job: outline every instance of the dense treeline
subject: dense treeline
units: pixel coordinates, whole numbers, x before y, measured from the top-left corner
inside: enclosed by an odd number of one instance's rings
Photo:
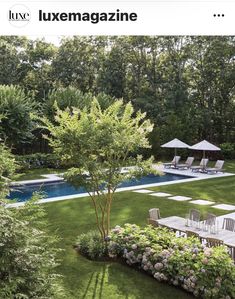
[[[48,151],[48,147],[44,145],[39,131],[29,116],[30,112],[52,116],[55,102],[62,108],[69,106],[85,107],[91,103],[92,95],[96,95],[104,107],[108,106],[116,98],[123,98],[125,102],[131,101],[136,110],[146,111],[148,116],[155,125],[151,138],[154,153],[159,151],[159,145],[175,136],[191,144],[205,138],[217,144],[228,143],[234,143],[235,139],[235,37],[102,37],[74,37],[61,40],[61,45],[57,47],[42,40],[33,41],[23,37],[2,37],[0,39],[0,84],[5,86],[0,87],[1,136],[14,151],[20,153],[32,151]]]

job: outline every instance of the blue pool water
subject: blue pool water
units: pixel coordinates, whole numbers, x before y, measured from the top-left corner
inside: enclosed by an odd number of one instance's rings
[[[40,191],[44,193],[46,198],[64,196],[68,195],[81,194],[87,191],[82,187],[78,188],[66,182],[62,181],[63,182],[53,182],[41,184],[30,184],[19,186],[14,187],[7,198],[12,199],[19,201],[25,201],[29,200],[34,192]],[[138,179],[129,180],[122,183],[119,187],[127,187],[140,185],[151,184],[157,183],[185,179],[190,177],[187,176],[170,174],[166,174],[162,176],[148,175]]]

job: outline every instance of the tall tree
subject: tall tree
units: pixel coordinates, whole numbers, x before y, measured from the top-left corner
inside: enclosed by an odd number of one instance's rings
[[[23,63],[27,71],[23,79],[21,84],[25,89],[29,91],[33,91],[34,95],[37,100],[41,102],[45,102],[49,91],[51,89],[54,87],[54,80],[52,74],[52,68],[51,64],[57,52],[57,47],[56,47],[50,43],[48,43],[43,40],[29,40],[26,47],[25,51],[25,55]]]
[[[74,87],[70,86],[62,88],[54,89],[49,92],[47,101],[45,104],[44,111],[49,118],[53,119],[56,111],[56,107],[61,108],[59,109],[63,110],[66,108],[73,108],[73,107],[81,109],[90,107],[94,97],[91,93],[82,93],[81,91]],[[96,96],[99,102],[99,103],[102,108],[106,108],[116,100],[112,97],[103,93],[98,93]]]
[[[0,85],[0,113],[2,117],[0,125],[1,128],[0,131],[2,139],[4,139],[9,147],[19,150],[21,146],[31,141],[33,137],[32,131],[34,127],[33,121],[30,117],[30,113],[36,111],[36,105],[31,96],[23,91],[20,87],[11,85],[10,86]]]
[[[111,48],[110,51],[106,51],[105,57],[102,64],[98,74],[98,89],[116,98],[121,98],[125,97],[126,79],[127,60],[125,56],[125,50],[119,43],[119,39],[114,39],[114,42],[110,43]]]
[[[54,124],[45,118],[41,119],[51,134],[48,138],[53,149],[62,159],[71,163],[76,166],[68,171],[65,177],[70,181],[79,186],[84,186],[90,197],[94,206],[97,225],[103,239],[108,235],[110,227],[110,217],[111,207],[115,191],[121,182],[145,173],[154,172],[152,168],[152,159],[144,161],[141,156],[136,155],[141,148],[150,148],[147,136],[152,130],[153,126],[146,118],[144,113],[139,112],[134,116],[134,110],[131,104],[124,105],[121,100],[117,101],[105,109],[102,110],[97,100],[93,100],[90,109],[77,110],[77,109],[62,111],[58,110],[55,118],[56,124]],[[121,172],[121,168],[134,165],[138,166],[126,172]]]
[[[27,38],[13,36],[9,37],[10,36],[1,36],[0,39],[0,84],[19,84],[25,75],[24,65],[21,63],[23,58],[25,54],[25,50],[27,42]]]
[[[93,92],[97,90],[96,83],[97,73],[99,69],[103,59],[104,51],[106,44],[106,38],[102,37],[74,37],[72,38],[68,38],[63,40],[57,55],[52,64],[54,77],[57,83],[65,87],[71,85],[79,89],[83,92]]]
[[[222,142],[227,139],[234,140],[235,122],[234,112],[235,107],[234,102],[235,80],[235,62],[234,58],[235,52],[235,41],[234,37],[194,37],[192,40],[192,48],[191,57],[193,58],[189,67],[190,83],[189,88],[192,98],[192,105],[196,107],[194,115],[194,118],[198,119],[197,133],[198,139],[207,138],[218,142]]]

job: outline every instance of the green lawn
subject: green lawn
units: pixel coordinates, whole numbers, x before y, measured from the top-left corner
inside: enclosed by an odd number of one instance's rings
[[[79,199],[57,202],[45,205],[47,209],[51,233],[55,231],[61,238],[60,247],[65,249],[62,259],[62,264],[58,271],[64,275],[64,281],[68,299],[82,298],[87,299],[93,298],[126,299],[154,298],[159,299],[192,298],[191,296],[177,289],[170,286],[158,283],[156,280],[126,266],[115,263],[92,262],[76,254],[72,248],[77,235],[95,228],[95,221],[92,206],[89,198],[79,198]],[[113,206],[112,215],[112,225],[123,224],[127,222],[142,225],[146,224],[147,213],[148,209],[154,206],[160,206],[163,216],[169,215],[167,206],[161,199],[157,199],[150,196],[137,194],[130,192],[124,192],[118,194]],[[184,215],[188,209],[181,204],[176,203],[175,208],[169,212],[173,215],[178,210],[179,214]]]
[[[164,284],[160,284],[152,278],[142,273],[136,271],[126,266],[114,263],[92,262],[76,254],[72,248],[77,235],[95,228],[95,223],[93,210],[89,198],[80,198],[78,199],[52,203],[46,205],[51,233],[57,231],[61,239],[60,246],[65,249],[62,259],[62,265],[58,268],[59,273],[64,274],[64,282],[68,299],[80,298],[87,299],[91,298],[128,299],[154,298],[159,299],[178,299],[191,298],[193,297],[173,287]],[[221,215],[227,212],[203,206],[196,206],[186,202],[176,202],[166,199],[153,197],[149,195],[130,192],[117,193],[112,210],[112,227],[117,224],[122,225],[127,222],[141,225],[145,225],[148,214],[148,210],[153,207],[159,207],[161,212],[162,217],[173,215],[185,216],[189,208],[196,207],[204,214],[208,211]],[[168,191],[174,194],[185,195],[191,195],[194,199],[199,198],[212,199],[219,202],[235,203],[235,177],[221,179],[213,179],[200,182],[188,183],[166,186],[159,188],[154,188],[155,190]]]
[[[195,199],[200,199],[211,200],[215,202],[222,203],[235,204],[235,176],[230,176],[232,177],[218,178],[212,179],[185,183],[158,187],[150,188],[151,190],[168,192],[173,195],[180,195],[189,196]]]
[[[20,173],[16,174],[13,179],[14,181],[27,180],[44,179],[46,178],[42,175],[49,174],[59,174],[64,172],[66,170],[62,169],[44,168],[39,168],[37,169],[30,169]]]
[[[192,296],[176,288],[158,282],[152,278],[127,266],[115,263],[93,262],[86,259],[80,256],[73,250],[72,246],[75,242],[76,236],[95,228],[95,220],[92,206],[89,198],[80,198],[76,199],[51,203],[45,205],[48,215],[50,233],[59,235],[61,239],[59,246],[64,249],[61,259],[62,263],[57,272],[64,276],[64,285],[68,299],[148,299],[152,298],[157,299],[180,299],[193,298]],[[208,211],[221,215],[226,213],[226,211],[217,210],[206,206],[195,206],[186,202],[177,202],[162,198],[153,197],[149,195],[130,192],[117,193],[113,204],[111,221],[113,227],[117,224],[122,225],[127,222],[141,225],[145,225],[149,209],[155,207],[160,208],[162,217],[173,215],[178,215],[184,217],[190,208],[196,207],[204,214]],[[195,182],[185,183],[154,188],[151,190],[159,190],[177,195],[183,195],[190,196],[194,199],[209,199],[221,203],[235,203],[235,177],[227,177]],[[235,161],[226,164],[227,170],[231,172],[235,172]],[[26,179],[32,178],[28,172]]]

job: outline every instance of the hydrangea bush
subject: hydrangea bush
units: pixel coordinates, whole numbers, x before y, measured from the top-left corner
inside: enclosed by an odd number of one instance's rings
[[[156,280],[165,282],[180,287],[196,296],[200,298],[227,299],[235,298],[235,267],[233,262],[228,253],[228,249],[224,246],[209,248],[204,245],[195,237],[188,238],[180,237],[176,237],[174,233],[165,228],[156,228],[149,226],[142,228],[136,225],[127,224],[123,227],[117,226],[110,233],[108,245],[108,252],[110,257],[115,258],[124,258],[127,264],[138,267],[153,276]]]

